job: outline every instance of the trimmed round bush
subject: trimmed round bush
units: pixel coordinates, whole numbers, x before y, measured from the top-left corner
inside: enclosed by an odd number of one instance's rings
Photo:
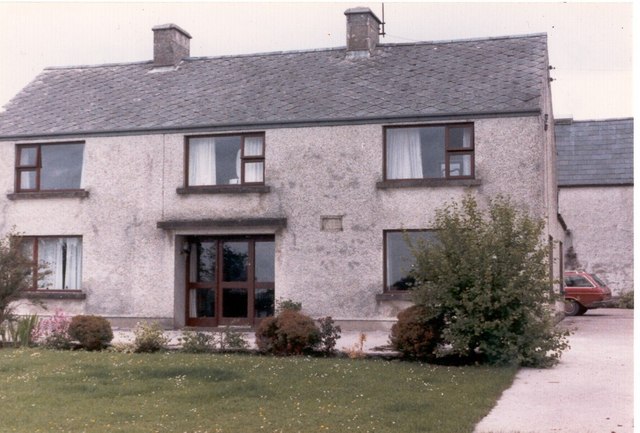
[[[312,349],[320,342],[320,332],[313,320],[309,317],[297,311],[289,310],[284,310],[278,316],[265,318],[260,324],[256,332],[256,344],[259,350],[265,352],[284,355],[299,354]]]
[[[100,350],[104,348],[110,343],[113,338],[113,333],[109,321],[102,317],[89,315],[79,315],[73,317],[69,325],[68,332],[71,337],[79,342],[81,346],[87,350]]]
[[[404,310],[399,313],[397,323],[393,325],[391,332],[391,342],[393,347],[404,355],[409,357],[420,358],[426,358],[432,356],[441,339],[442,324],[437,320],[426,320],[426,308],[423,306],[415,305]]]

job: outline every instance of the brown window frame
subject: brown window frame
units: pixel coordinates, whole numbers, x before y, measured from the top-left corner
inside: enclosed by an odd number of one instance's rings
[[[462,123],[427,124],[392,126],[387,126],[383,127],[383,174],[384,182],[392,182],[405,183],[408,181],[445,181],[466,180],[475,179],[475,134],[474,123],[468,122]],[[444,152],[445,154],[445,177],[401,178],[402,179],[389,178],[387,171],[387,139],[389,130],[404,128],[445,128]],[[452,156],[469,154],[471,156],[470,169],[470,175],[466,176],[452,176],[450,173],[450,160]],[[455,148],[450,146],[450,130],[456,128],[470,128],[470,148]]]
[[[31,262],[31,274],[32,280],[28,292],[66,293],[75,292],[82,292],[82,286],[74,289],[54,289],[38,288],[38,283],[39,279],[38,272],[39,268],[38,245],[38,240],[43,239],[77,238],[82,241],[83,237],[79,235],[45,235],[41,236],[20,236],[23,245],[29,242],[32,243],[33,256]],[[83,257],[81,257],[81,268],[83,264]]]
[[[204,190],[213,188],[216,189],[241,189],[248,186],[261,186],[265,185],[265,178],[266,164],[265,160],[266,148],[266,138],[264,132],[251,132],[249,133],[235,133],[221,134],[193,135],[185,137],[184,152],[185,157],[184,162],[184,188],[190,190]],[[241,141],[240,146],[240,180],[238,184],[223,184],[201,185],[190,185],[189,180],[190,140],[200,138],[209,138],[212,137],[240,137]],[[245,165],[249,163],[262,162],[262,182],[249,182],[245,181]],[[249,137],[262,137],[262,155],[245,155],[245,139]]]
[[[63,142],[31,143],[26,143],[16,144],[15,163],[15,191],[18,193],[60,193],[84,191],[81,184],[79,188],[56,189],[42,189],[41,184],[42,158],[42,146],[51,147],[59,145],[80,144],[85,145],[85,141],[65,141]],[[34,164],[28,165],[21,165],[21,159],[22,151],[29,148],[36,149],[36,160]],[[23,188],[21,184],[21,174],[24,172],[35,172],[36,181],[35,182],[35,188]],[[84,147],[82,165],[84,165]]]
[[[403,233],[407,232],[410,233],[414,232],[429,233],[433,233],[437,232],[433,229],[390,229],[386,230],[383,230],[383,293],[392,293],[396,294],[407,293],[411,290],[406,290],[392,289],[388,283],[388,242],[387,237],[389,233]]]

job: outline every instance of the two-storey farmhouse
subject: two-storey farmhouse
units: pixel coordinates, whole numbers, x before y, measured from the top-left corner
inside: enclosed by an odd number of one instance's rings
[[[407,303],[407,277],[412,260],[402,232],[413,239],[429,237],[434,210],[470,192],[482,201],[503,192],[545,220],[548,239],[562,242],[564,233],[558,222],[553,112],[550,95],[546,36],[542,34],[455,41],[385,44],[379,43],[379,20],[368,8],[347,9],[347,46],[341,48],[219,57],[189,57],[190,34],[173,24],[154,27],[153,61],[46,69],[11,101],[0,115],[0,235],[14,229],[26,237],[35,262],[48,263],[52,272],[24,295],[42,298],[51,311],[104,315],[124,327],[143,319],[160,320],[165,326],[255,325],[261,318],[274,314],[274,299],[294,299],[313,317],[330,315],[344,326],[365,329],[388,326]],[[555,242],[553,273],[560,277],[562,246]]]

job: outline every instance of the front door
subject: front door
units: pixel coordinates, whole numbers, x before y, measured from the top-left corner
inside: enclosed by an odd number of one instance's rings
[[[255,326],[262,318],[274,315],[275,245],[274,236],[236,236],[230,237],[196,236],[188,238],[189,248],[187,263],[187,318],[186,322],[188,326],[205,326],[236,325]]]

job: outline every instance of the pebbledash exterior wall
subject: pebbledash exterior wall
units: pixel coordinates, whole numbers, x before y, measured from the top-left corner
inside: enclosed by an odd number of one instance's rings
[[[347,329],[387,329],[408,301],[383,294],[383,229],[429,229],[436,209],[471,192],[486,204],[486,198],[503,192],[547,222],[547,232],[556,240],[563,240],[563,231],[557,219],[553,125],[544,115],[523,117],[496,117],[457,119],[453,123],[470,122],[474,123],[476,181],[470,186],[457,186],[386,188],[379,184],[383,179],[383,124],[265,129],[265,183],[270,192],[235,194],[178,194],[176,189],[184,186],[184,154],[186,133],[146,135],[77,137],[85,142],[83,185],[89,197],[8,200],[6,195],[14,191],[15,142],[0,142],[0,190],[7,193],[1,200],[0,232],[5,233],[14,227],[23,235],[82,235],[83,245],[82,270],[84,299],[45,300],[48,310],[39,312],[47,315],[59,308],[70,314],[97,314],[109,317],[116,326],[130,326],[143,319],[160,320],[166,327],[182,327],[185,323],[185,258],[180,249],[184,235],[275,234],[275,297],[303,302],[303,311],[313,317],[332,316]],[[265,226],[160,228],[158,223],[177,220],[242,219],[250,218],[286,218],[286,227]],[[337,216],[342,218],[342,231],[321,231],[321,216]],[[21,304],[20,311],[34,311],[34,307]],[[554,275],[561,275],[556,259]],[[248,132],[243,129],[223,132]],[[542,105],[551,109],[549,100]]]
[[[604,278],[615,296],[634,290],[633,267],[633,186],[628,186],[599,186],[560,188],[560,211],[570,229],[568,241],[576,252],[578,268],[594,273]]]

